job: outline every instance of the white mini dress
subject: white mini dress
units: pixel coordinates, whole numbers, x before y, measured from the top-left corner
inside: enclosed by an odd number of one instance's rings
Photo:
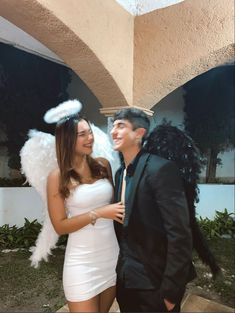
[[[65,255],[63,274],[63,284],[66,300],[73,302],[85,301],[95,296],[110,287],[116,285],[116,276],[115,269],[117,261],[119,249],[113,226],[113,220],[110,219],[98,218],[94,226],[90,224],[75,232],[69,234]],[[82,184],[78,186],[72,191],[65,204],[69,217],[76,216],[110,203],[113,195],[113,189],[108,179],[100,179],[92,184]]]

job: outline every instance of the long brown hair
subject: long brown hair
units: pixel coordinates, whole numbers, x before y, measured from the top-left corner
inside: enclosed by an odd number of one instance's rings
[[[60,176],[59,191],[61,195],[65,198],[69,197],[70,192],[69,185],[71,185],[71,180],[75,180],[76,182],[81,183],[82,177],[74,170],[73,165],[77,136],[77,126],[80,121],[85,120],[89,126],[91,125],[87,119],[76,114],[62,119],[57,123],[55,132],[56,144],[56,150],[57,160],[60,171]],[[103,178],[108,178],[107,169],[90,156],[87,156],[87,160],[91,171],[92,178],[102,179]]]

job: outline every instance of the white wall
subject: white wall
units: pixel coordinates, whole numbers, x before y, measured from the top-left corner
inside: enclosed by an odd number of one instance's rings
[[[171,121],[173,126],[175,126],[181,129],[185,128],[184,127],[184,111],[183,113],[184,101],[183,96],[184,92],[183,88],[179,88],[174,91],[175,92],[170,93],[167,97],[163,98],[159,103],[155,105],[152,109],[154,112],[153,118],[156,125],[158,125],[162,123],[163,119],[167,119],[167,121]]]
[[[71,72],[71,82],[68,87],[67,90],[70,99],[78,99],[83,105],[82,114],[86,116],[89,120],[99,127],[104,131],[108,130],[107,129],[107,118],[99,112],[99,109],[102,108],[102,107],[98,100],[81,79],[72,71]]]
[[[19,227],[23,226],[24,222],[24,216],[31,221],[37,218],[40,223],[43,219],[43,203],[39,195],[34,188],[30,187],[20,187],[16,188],[10,187],[0,187],[0,226],[7,224],[11,225],[11,226],[16,224]]]
[[[37,218],[40,223],[43,219],[43,203],[40,197],[34,189],[30,187],[20,187],[18,188],[0,188],[0,226],[5,224],[16,225],[19,227],[23,226],[24,222],[24,217],[31,221]],[[197,205],[197,210],[198,216],[206,217],[213,219],[215,214],[215,210],[222,211],[226,208],[230,212],[234,212],[234,185],[212,185],[199,184],[200,194],[200,201]]]
[[[215,211],[224,211],[225,207],[230,213],[234,213],[234,185],[229,185],[209,184],[200,184],[199,187],[200,192],[199,197],[200,200],[196,207],[196,211],[198,215],[198,216],[207,217],[210,219],[213,219],[215,215]]]
[[[184,91],[182,87],[177,89],[171,93],[152,108],[154,112],[153,118],[154,120],[154,124],[157,125],[161,124],[164,118],[172,122],[172,125],[184,130],[184,113],[183,109],[185,104],[184,103],[184,97],[183,99]],[[225,152],[218,155],[218,156],[222,161],[222,166],[217,166],[216,175],[217,178],[223,178],[223,181],[232,182],[234,181],[235,168],[234,165],[234,159],[235,149]],[[200,175],[203,179],[206,175],[206,169],[204,169]]]
[[[234,177],[235,173],[235,168],[234,164],[235,158],[235,151],[233,148],[233,150],[222,153],[219,154],[218,157],[221,158],[222,162],[222,166],[218,166],[217,168],[216,175],[219,177]]]

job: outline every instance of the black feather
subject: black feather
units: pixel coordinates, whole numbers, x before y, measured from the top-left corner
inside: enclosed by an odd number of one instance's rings
[[[191,137],[186,134],[186,132],[179,129],[169,123],[165,123],[154,128],[150,134],[145,144],[144,149],[148,152],[175,162],[179,169],[184,185],[185,193],[188,204],[190,220],[193,242],[193,246],[201,260],[210,267],[210,268],[214,278],[222,271],[217,263],[215,258],[209,247],[207,242],[202,233],[196,218],[195,204],[199,201],[199,191],[197,183],[203,164],[200,152],[193,141]]]

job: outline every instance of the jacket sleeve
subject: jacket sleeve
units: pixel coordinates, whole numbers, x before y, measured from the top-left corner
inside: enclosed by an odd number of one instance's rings
[[[178,169],[173,162],[166,162],[155,174],[152,170],[150,176],[149,174],[150,185],[154,194],[155,201],[162,217],[167,238],[167,256],[165,270],[160,288],[161,296],[167,299],[173,303],[176,303],[183,294],[187,283],[191,265],[192,253],[192,241],[188,210],[181,177]]]

